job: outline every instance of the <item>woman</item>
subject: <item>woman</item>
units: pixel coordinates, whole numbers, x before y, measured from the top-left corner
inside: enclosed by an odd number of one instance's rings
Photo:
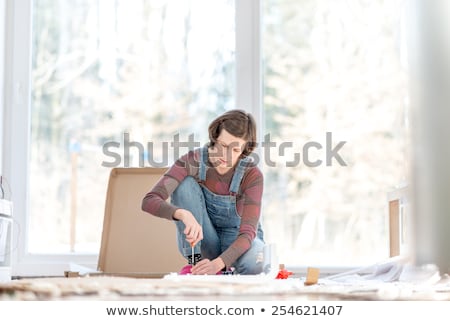
[[[241,110],[231,110],[216,118],[209,126],[209,143],[203,147],[190,152],[178,159],[144,198],[142,204],[143,210],[156,216],[176,221],[178,247],[181,253],[188,261],[188,265],[181,270],[179,274],[220,274],[224,271],[234,271],[239,274],[260,274],[263,269],[263,234],[260,223],[260,212],[263,189],[263,175],[254,162],[249,156],[256,146],[256,125],[252,115]],[[165,201],[170,197],[171,204]]]

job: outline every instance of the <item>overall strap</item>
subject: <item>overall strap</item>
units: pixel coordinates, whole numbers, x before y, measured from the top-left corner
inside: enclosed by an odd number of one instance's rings
[[[200,149],[199,174],[199,178],[201,182],[204,182],[206,179],[206,174],[208,158],[208,146],[206,145]]]
[[[250,166],[251,164],[251,158],[247,157],[245,157],[239,161],[238,166],[237,166],[231,182],[229,191],[231,195],[235,195],[238,193],[242,179],[245,173],[246,168]]]

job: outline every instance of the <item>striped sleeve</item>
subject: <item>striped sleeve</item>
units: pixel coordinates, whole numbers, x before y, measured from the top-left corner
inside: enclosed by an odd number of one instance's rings
[[[198,176],[198,168],[199,150],[191,151],[183,156],[175,162],[144,197],[141,206],[142,210],[153,215],[170,220],[174,220],[173,215],[178,208],[166,201],[173,192],[184,179],[187,176]]]

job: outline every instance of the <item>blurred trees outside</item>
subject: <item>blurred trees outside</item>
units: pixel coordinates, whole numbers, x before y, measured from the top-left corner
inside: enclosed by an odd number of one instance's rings
[[[389,257],[387,193],[407,182],[409,174],[408,90],[407,63],[405,50],[405,1],[313,0],[292,1],[286,0],[266,0],[264,7],[263,47],[265,131],[278,146],[283,142],[292,142],[294,147],[287,149],[284,156],[274,147],[272,158],[278,166],[266,166],[266,208],[270,239],[277,241],[280,259],[302,265],[313,264],[331,264],[335,265],[366,264]],[[324,147],[320,150],[311,147],[310,161],[324,160],[319,167],[309,167],[302,163],[296,166],[285,166],[294,159],[294,153],[303,153],[302,146],[311,141],[318,142]],[[338,152],[348,166],[341,166],[334,158],[331,167],[325,164],[325,132],[332,132],[333,148],[341,141],[346,142]]]
[[[31,226],[30,249],[38,251],[67,251],[71,203],[75,196],[77,220],[76,251],[98,252],[100,243],[106,189],[110,168],[101,166],[102,162],[114,162],[103,152],[102,145],[108,142],[119,142],[122,147],[110,150],[121,155],[120,167],[124,165],[124,134],[128,133],[130,141],[141,143],[145,149],[143,154],[135,147],[130,147],[130,166],[139,166],[143,156],[145,165],[149,166],[148,157],[164,166],[163,157],[164,152],[173,161],[173,150],[163,151],[165,141],[169,147],[178,133],[181,141],[187,141],[189,135],[194,135],[194,140],[202,144],[206,143],[207,127],[211,118],[232,106],[234,95],[234,6],[232,1],[173,1],[77,0],[67,1],[35,0],[33,10],[32,91],[30,197]],[[73,178],[71,156],[77,152],[77,177]],[[71,191],[71,186],[76,178],[76,194]],[[153,143],[152,150],[148,149],[148,143]]]
[[[262,20],[263,110],[264,121],[260,141],[267,135],[278,145],[270,150],[275,167],[265,163],[262,154],[260,166],[266,175],[263,214],[267,242],[276,244],[280,259],[286,264],[325,264],[340,265],[363,264],[388,256],[387,192],[408,180],[408,129],[407,58],[404,48],[404,1],[320,0],[264,0]],[[102,151],[103,144],[112,141],[123,143],[123,133],[129,133],[130,140],[145,144],[154,142],[153,159],[162,161],[162,142],[173,142],[174,135],[179,134],[182,141],[194,133],[196,142],[207,143],[207,125],[216,115],[235,107],[234,1],[114,0],[79,0],[65,1],[35,0],[33,18],[31,165],[30,178],[30,249],[39,252],[69,252],[70,205],[73,200],[73,155],[77,154],[76,173],[76,252],[97,252],[99,248],[107,182],[110,168],[101,166],[103,161],[111,161]],[[308,155],[312,161],[322,159],[322,166],[308,167],[303,162],[289,167],[297,152],[303,156],[302,146],[311,141],[319,142],[324,148]],[[333,145],[346,141],[339,153],[348,165],[340,166],[334,159],[331,167],[325,164],[325,135],[332,132]],[[139,152],[133,148],[132,166],[139,166]],[[281,153],[278,146],[291,141],[292,147]]]

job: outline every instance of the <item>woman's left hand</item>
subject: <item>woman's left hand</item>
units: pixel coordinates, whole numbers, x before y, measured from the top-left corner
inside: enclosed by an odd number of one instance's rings
[[[205,259],[202,260],[192,267],[191,272],[192,274],[197,275],[203,275],[207,274],[210,275],[214,275],[218,272],[222,270],[222,269],[225,265],[221,258],[217,258],[213,260]]]

